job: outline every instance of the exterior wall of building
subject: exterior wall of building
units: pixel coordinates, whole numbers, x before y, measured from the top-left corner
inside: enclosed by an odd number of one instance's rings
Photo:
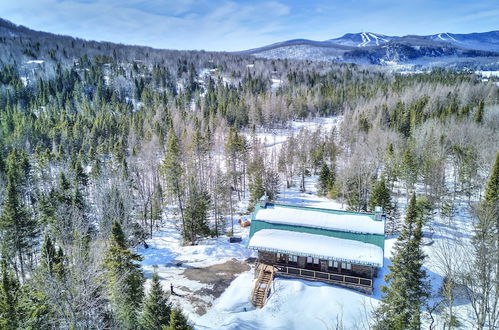
[[[298,263],[297,268],[305,268],[306,264],[306,257],[304,257],[298,256]]]
[[[328,268],[328,261],[326,260],[320,260],[320,271],[324,272],[328,272],[329,271]]]
[[[371,279],[377,277],[377,268],[375,267],[361,265],[351,264],[351,269],[344,269],[340,267],[329,267],[329,263],[328,260],[319,260],[320,269],[319,270],[323,272],[355,276],[359,277]],[[291,267],[306,269],[306,264],[307,258],[305,257],[298,256],[297,263],[292,264],[288,262],[288,256],[284,255],[283,261],[278,261],[277,254],[278,253],[262,251],[258,251],[258,262],[274,265],[272,264],[285,264]],[[343,264],[340,261],[338,264],[339,265]]]
[[[372,278],[371,279],[375,277],[374,273],[375,267],[366,266],[362,265],[358,265],[352,264],[352,268],[351,270],[353,273],[358,274],[359,277],[370,278]]]
[[[258,261],[263,263],[270,264],[275,264],[276,262],[276,253],[263,251],[258,251]]]

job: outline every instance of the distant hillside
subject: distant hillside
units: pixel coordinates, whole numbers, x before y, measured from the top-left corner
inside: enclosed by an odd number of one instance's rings
[[[132,63],[149,65],[156,64],[167,65],[172,70],[177,70],[187,58],[195,64],[196,68],[210,68],[219,65],[230,65],[230,63],[241,62],[243,66],[254,62],[254,56],[221,52],[187,51],[156,49],[150,47],[126,45],[108,42],[100,42],[32,30],[26,27],[17,25],[9,21],[0,18],[0,65],[14,65],[25,76],[29,76],[36,67],[36,72],[45,71],[45,75],[53,75],[56,66],[70,67],[79,61],[99,56],[102,63],[118,62],[123,63]]]
[[[389,36],[368,32],[346,34],[342,37],[323,41],[316,41],[304,39],[295,39],[241,52],[240,53],[275,59],[280,58],[321,61],[347,62],[361,64],[370,64],[427,67],[437,66],[499,69],[499,30],[490,32],[463,34],[441,33],[433,35],[421,36],[414,35],[401,37],[397,36]]]

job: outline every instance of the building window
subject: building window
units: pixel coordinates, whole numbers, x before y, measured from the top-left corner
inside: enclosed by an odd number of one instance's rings
[[[307,257],[307,263],[311,264],[315,264],[318,265],[319,263],[319,258]]]
[[[336,261],[329,260],[328,263],[328,267],[331,268],[338,268],[338,262]]]
[[[281,263],[285,263],[287,258],[287,255],[286,254],[278,253],[277,254],[277,262]]]
[[[341,268],[344,269],[351,270],[351,264],[349,263],[341,263]]]

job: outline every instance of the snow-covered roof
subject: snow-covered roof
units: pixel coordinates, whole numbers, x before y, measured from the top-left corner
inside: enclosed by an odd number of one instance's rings
[[[254,218],[256,220],[272,223],[300,226],[317,228],[347,232],[384,235],[384,221],[373,220],[374,215],[344,211],[323,209],[287,205],[273,204],[267,204],[266,207],[257,209]]]
[[[313,234],[273,229],[264,229],[255,233],[251,238],[248,246],[250,249],[284,253],[294,255],[352,263],[379,267],[383,267],[383,249],[375,245],[352,240]]]

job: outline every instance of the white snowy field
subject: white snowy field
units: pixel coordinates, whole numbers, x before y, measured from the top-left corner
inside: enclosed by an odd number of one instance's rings
[[[329,132],[334,128],[339,128],[343,116],[336,116],[334,117],[320,117],[309,120],[297,120],[290,122],[290,127],[270,129],[257,129],[255,133],[256,138],[270,151],[279,151],[281,145],[292,135],[296,136],[301,129],[306,127],[311,133],[320,129],[324,132]],[[249,132],[244,133],[248,139],[251,139],[251,133]]]

